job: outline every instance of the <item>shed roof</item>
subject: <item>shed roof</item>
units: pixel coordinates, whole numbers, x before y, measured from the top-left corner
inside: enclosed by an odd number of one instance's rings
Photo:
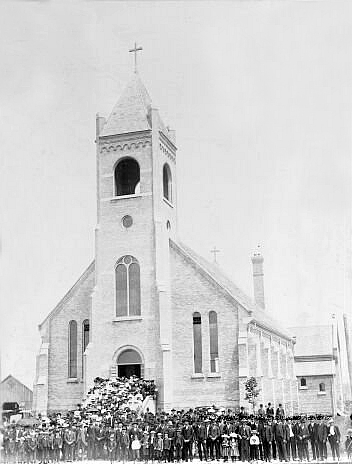
[[[295,366],[295,370],[296,376],[301,376],[305,377],[310,376],[314,376],[333,375],[335,372],[334,365],[333,361],[319,361],[297,362],[296,360]]]
[[[321,326],[293,327],[288,330],[296,337],[295,356],[312,356],[333,355],[333,331],[331,325],[319,325]]]

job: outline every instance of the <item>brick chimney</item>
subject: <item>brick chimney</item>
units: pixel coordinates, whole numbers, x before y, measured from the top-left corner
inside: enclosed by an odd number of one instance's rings
[[[254,298],[257,305],[264,309],[265,309],[264,288],[264,278],[263,265],[264,259],[261,254],[258,245],[258,249],[254,253],[252,257],[253,271]]]

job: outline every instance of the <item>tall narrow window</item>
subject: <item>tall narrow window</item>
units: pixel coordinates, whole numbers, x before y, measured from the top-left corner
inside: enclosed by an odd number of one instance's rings
[[[300,381],[300,385],[301,387],[305,387],[307,386],[306,381],[306,379],[305,378],[301,378]]]
[[[77,378],[77,323],[74,319],[69,322],[69,326],[68,355],[68,378]]]
[[[194,373],[202,373],[202,342],[201,319],[201,314],[197,312],[193,314],[193,331],[194,353]]]
[[[326,391],[325,387],[325,383],[320,383],[319,386],[319,390],[320,392],[324,392]]]
[[[118,163],[115,169],[115,195],[118,196],[129,195],[139,193],[140,173],[140,169],[139,165],[137,161],[131,158],[125,158]]]
[[[209,314],[209,325],[210,347],[210,371],[216,373],[214,372],[219,372],[219,366],[218,343],[218,332],[217,313],[212,310]]]
[[[168,164],[164,164],[163,169],[163,194],[164,198],[168,200],[171,204],[172,200],[172,179],[171,170]]]
[[[138,261],[132,256],[126,255],[128,256],[121,257],[118,261],[115,270],[116,292],[116,317],[127,316],[137,316],[141,314],[140,278],[140,267]]]
[[[83,356],[87,347],[89,343],[89,331],[90,329],[89,320],[87,319],[83,321],[82,328],[82,378],[84,375],[84,356]]]
[[[89,342],[89,331],[90,329],[89,320],[87,319],[83,321],[83,342],[82,347],[83,353],[84,353]]]

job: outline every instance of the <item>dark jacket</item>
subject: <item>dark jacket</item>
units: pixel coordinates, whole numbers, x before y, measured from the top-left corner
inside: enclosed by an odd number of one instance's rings
[[[185,441],[193,441],[193,429],[191,425],[186,426],[183,427],[182,432],[183,437]]]
[[[284,424],[283,424],[280,423],[276,424],[274,431],[274,436],[276,441],[278,441],[283,440],[288,441],[288,430]]]
[[[326,425],[324,424],[319,424],[318,427],[317,435],[318,437],[318,441],[323,442],[324,442],[327,440],[328,430]]]

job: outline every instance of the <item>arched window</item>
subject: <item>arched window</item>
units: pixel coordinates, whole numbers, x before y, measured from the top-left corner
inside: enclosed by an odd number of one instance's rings
[[[141,314],[140,281],[140,269],[138,261],[132,256],[127,255],[120,258],[117,263],[115,270],[116,292],[116,316],[135,316]]]
[[[320,383],[319,386],[319,390],[320,392],[324,392],[326,391],[325,387],[325,383]]]
[[[68,378],[77,378],[77,323],[74,319],[69,322],[68,345]]]
[[[218,343],[218,331],[217,314],[214,310],[209,313],[209,325],[210,347],[210,372],[219,372],[219,366]]]
[[[168,200],[171,204],[172,200],[172,179],[171,170],[168,164],[166,162],[163,167],[163,194],[164,198]]]
[[[301,387],[305,387],[307,386],[306,384],[306,380],[305,378],[301,378],[300,381],[300,385]]]
[[[193,315],[193,331],[194,353],[194,373],[202,373],[202,340],[201,321],[201,317],[200,313],[196,312]]]
[[[131,158],[125,158],[118,163],[115,169],[115,195],[118,196],[129,195],[139,193],[140,173],[140,169],[139,165],[137,161]]]

